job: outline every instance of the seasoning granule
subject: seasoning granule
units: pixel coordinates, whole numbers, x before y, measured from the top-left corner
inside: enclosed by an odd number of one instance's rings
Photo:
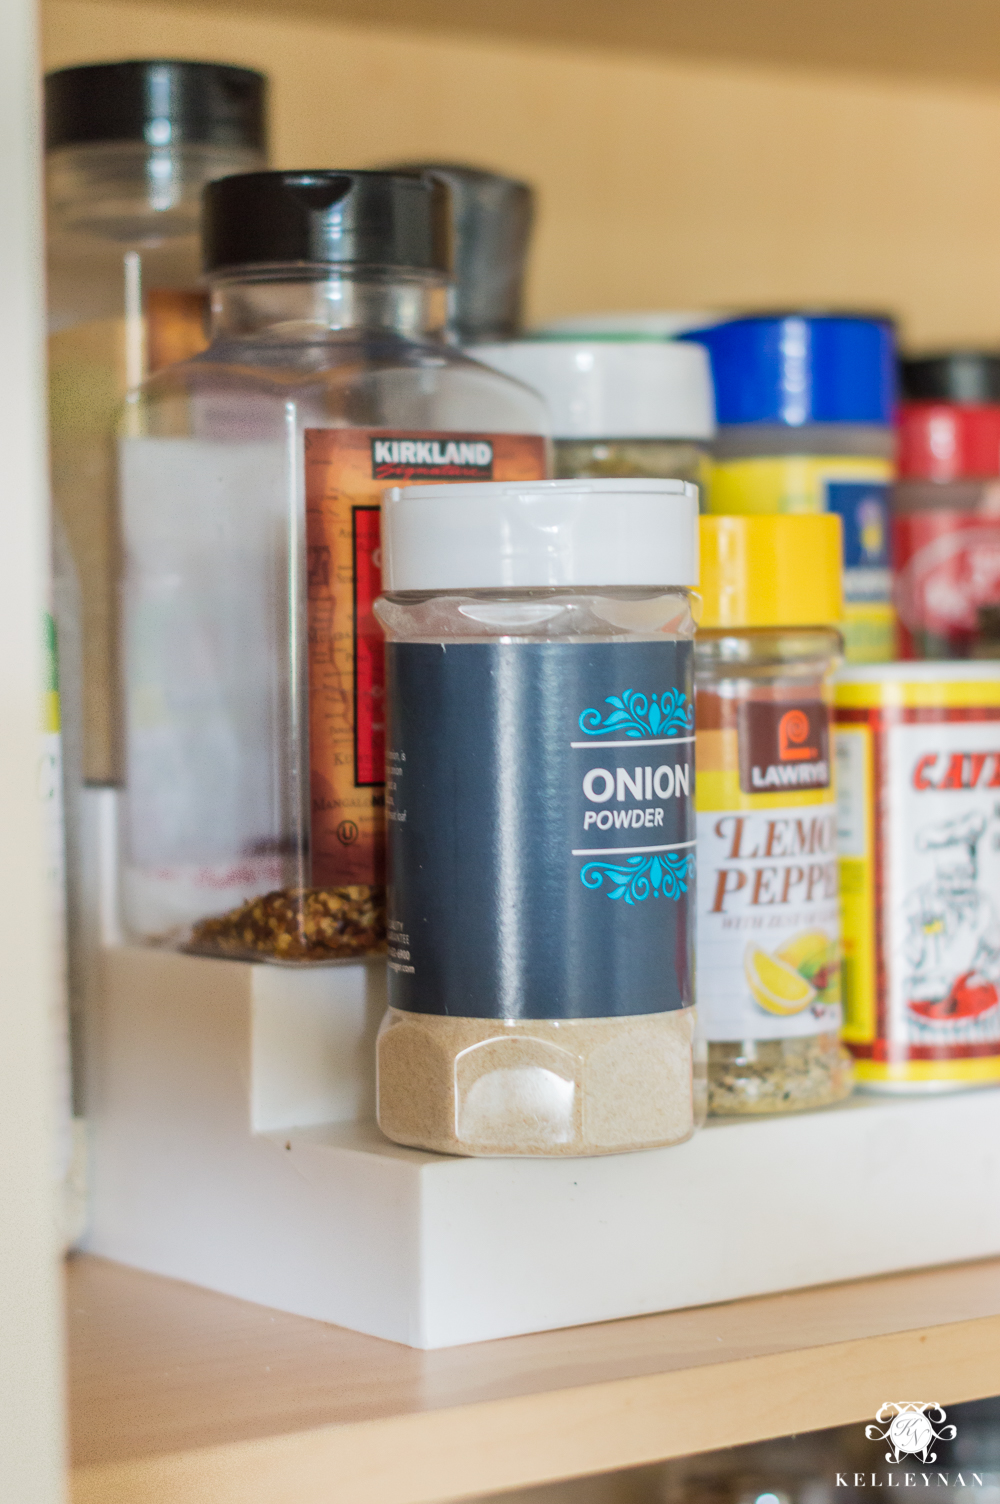
[[[297,888],[277,890],[251,900],[232,912],[201,921],[194,927],[187,949],[201,953],[239,957],[262,957],[292,961],[331,961],[385,949],[385,890],[365,884],[331,888]]]
[[[709,1046],[709,1112],[713,1115],[767,1114],[825,1107],[841,1100],[850,1091],[851,1067],[840,1045],[837,1033],[792,1038],[733,1042],[711,1042]]]

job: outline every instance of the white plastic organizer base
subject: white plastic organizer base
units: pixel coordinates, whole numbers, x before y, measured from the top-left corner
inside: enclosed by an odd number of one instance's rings
[[[563,1160],[467,1160],[408,1150],[387,1143],[373,1123],[373,1041],[385,1004],[383,966],[363,964],[301,971],[133,949],[106,951],[101,1008],[91,1025],[88,1115],[93,1133],[89,1250],[134,1266],[417,1347],[438,1347],[701,1304],[1000,1252],[1000,1089],[911,1099],[861,1098],[828,1112],[710,1126],[681,1147],[606,1158]]]

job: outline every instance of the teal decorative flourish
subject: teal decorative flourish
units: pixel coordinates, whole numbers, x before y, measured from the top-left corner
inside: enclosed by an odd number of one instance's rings
[[[694,853],[658,853],[650,857],[638,855],[620,863],[593,861],[586,864],[580,874],[584,886],[593,890],[600,889],[605,879],[611,886],[607,894],[610,899],[624,898],[627,904],[632,905],[653,895],[677,899],[688,890],[688,882],[694,871],[695,862]]]
[[[608,696],[604,703],[614,708],[602,718],[602,712],[596,708],[588,708],[579,717],[579,728],[587,735],[623,734],[626,738],[645,739],[693,732],[694,711],[685,694],[673,687],[659,696],[655,694],[650,698],[643,694],[630,689],[623,692],[621,696]]]

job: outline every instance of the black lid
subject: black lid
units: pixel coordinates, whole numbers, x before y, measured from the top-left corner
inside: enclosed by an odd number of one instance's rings
[[[150,147],[182,143],[266,150],[266,77],[252,70],[222,64],[154,59],[81,66],[54,71],[45,76],[45,137],[47,150],[68,145],[118,141],[146,142]]]
[[[1000,404],[1000,353],[987,351],[955,350],[906,359],[901,362],[901,386],[904,399],[914,401],[935,401],[960,404]]]
[[[315,170],[240,174],[213,181],[204,188],[202,221],[203,263],[206,272],[276,263],[351,264],[449,272],[450,268],[450,205],[448,188],[442,181],[417,175],[367,171]]]

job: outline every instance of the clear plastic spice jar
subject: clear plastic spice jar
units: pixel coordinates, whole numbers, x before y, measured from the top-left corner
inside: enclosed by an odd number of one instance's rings
[[[45,79],[46,180],[48,252],[50,443],[54,503],[66,530],[81,587],[82,616],[84,774],[91,783],[122,781],[115,629],[118,555],[115,485],[115,431],[126,392],[160,368],[201,351],[207,342],[207,300],[200,278],[199,214],[201,190],[209,180],[266,166],[266,80],[257,72],[222,64],[154,59],[78,66],[51,72]]]
[[[839,518],[828,515],[701,518],[702,620],[695,646],[698,844],[698,1007],[708,1044],[709,1113],[722,1115],[789,1111],[832,1104],[851,1091],[850,1059],[841,1043],[840,916],[831,738],[832,674],[839,657],[841,528]]]
[[[131,936],[147,943],[183,943],[203,953],[300,964],[328,962],[385,950],[383,639],[371,609],[380,589],[379,512],[382,490],[393,483],[540,477],[548,471],[547,415],[536,394],[463,356],[445,342],[449,245],[448,191],[444,183],[407,175],[324,171],[249,174],[212,183],[205,192],[205,260],[212,298],[212,341],[205,353],[153,376],[131,399],[120,449],[127,784],[124,803],[123,904]]]
[[[693,741],[690,586],[696,575],[696,490],[686,482],[618,481],[458,487],[391,492],[382,510],[386,593],[375,608],[387,638],[389,890],[389,1010],[378,1038],[378,1121],[388,1137],[405,1144],[464,1155],[593,1155],[681,1142],[691,1134],[705,1111],[693,1002]]]

